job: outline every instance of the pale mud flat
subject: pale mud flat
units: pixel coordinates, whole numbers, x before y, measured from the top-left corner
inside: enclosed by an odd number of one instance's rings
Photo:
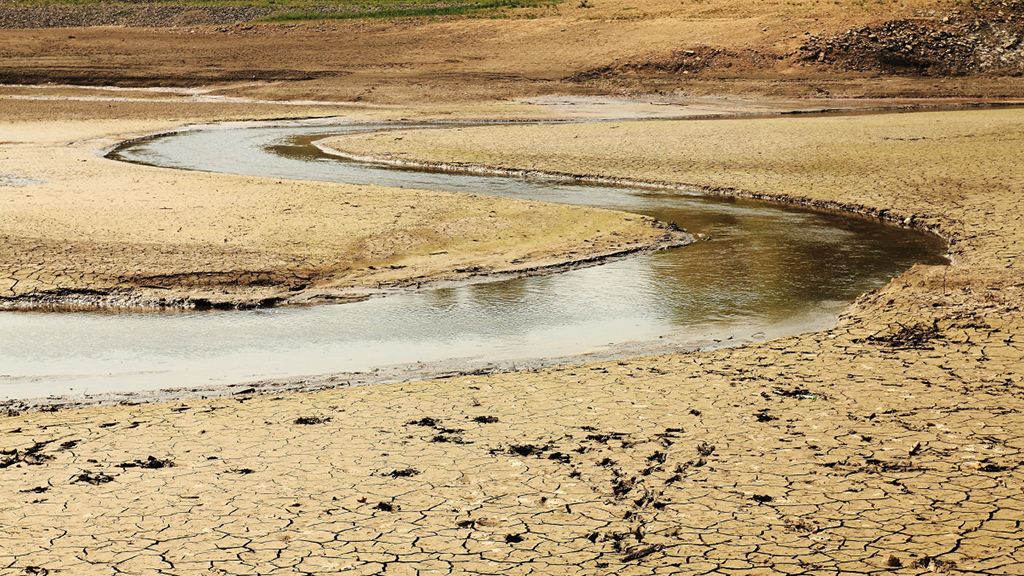
[[[126,137],[174,129],[182,123],[165,119],[22,121],[15,117],[0,124],[0,161],[4,167],[0,190],[3,213],[0,230],[0,308],[70,307],[238,307],[360,298],[377,289],[543,269],[687,242],[689,237],[645,218],[624,213],[455,194],[379,187],[310,183],[179,171],[126,164],[103,158],[101,153]]]
[[[137,574],[850,574],[1019,574],[1023,564],[1024,404],[1023,280],[1016,267],[1022,248],[1024,112],[1008,110],[836,118],[620,123],[578,126],[495,127],[348,137],[330,144],[348,152],[414,162],[487,166],[702,185],[727,194],[773,195],[878,213],[934,230],[953,241],[951,267],[918,267],[857,301],[835,329],[746,347],[505,374],[289,394],[11,414],[0,422],[0,573]]]

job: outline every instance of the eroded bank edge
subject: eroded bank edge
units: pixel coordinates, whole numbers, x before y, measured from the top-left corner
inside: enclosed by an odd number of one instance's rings
[[[660,353],[684,353],[724,347],[742,347],[781,337],[777,335],[769,338],[747,340],[730,343],[710,342],[705,345],[676,346],[657,351],[646,348],[611,354],[587,354],[535,360],[531,362],[496,362],[473,368],[434,369],[428,372],[422,364],[394,367],[364,373],[329,374],[274,380],[266,380],[208,387],[184,387],[147,392],[113,393],[83,398],[70,396],[53,396],[37,399],[0,401],[0,409],[12,413],[35,410],[52,410],[114,404],[128,405],[201,399],[238,395],[243,397],[277,393],[309,392],[346,386],[376,384],[395,384],[425,379],[440,379],[469,375],[481,375],[533,370],[621,358],[634,358]],[[354,161],[378,164],[398,168],[484,175],[539,178],[590,185],[607,185],[673,192],[698,192],[716,196],[751,199],[876,219],[934,235],[946,242],[948,259],[955,265],[956,238],[939,224],[924,222],[919,215],[902,213],[886,208],[783,194],[755,192],[728,187],[712,187],[648,179],[622,178],[564,172],[506,168],[469,163],[437,163],[352,154],[317,141],[312,143],[324,153]],[[519,274],[506,274],[506,278],[557,272],[553,267],[539,267]],[[557,265],[578,267],[599,264],[618,256],[597,256],[590,263]],[[477,283],[500,279],[497,274],[476,276]],[[617,257],[669,247],[640,248]],[[448,281],[451,285],[474,281],[468,277],[459,281]],[[122,143],[157,137],[151,134]],[[887,286],[903,277],[904,272],[890,280]],[[446,281],[439,281],[431,285],[438,288]],[[430,285],[425,284],[412,289],[427,289]],[[827,330],[832,327],[821,327],[812,332]],[[183,130],[175,130],[161,134],[172,134]],[[112,148],[107,154],[117,149],[120,145]]]
[[[513,266],[506,269],[492,270],[481,267],[458,268],[436,276],[418,276],[372,285],[332,289],[289,290],[285,285],[279,294],[258,297],[228,296],[222,299],[192,296],[185,290],[165,288],[170,294],[164,297],[139,288],[114,288],[107,290],[68,288],[0,298],[0,311],[37,311],[44,312],[97,311],[242,310],[287,306],[353,302],[393,294],[508,280],[518,278],[547,275],[594,266],[639,255],[687,245],[696,240],[692,235],[672,224],[664,223],[642,215],[634,215],[661,233],[652,242],[632,245],[622,249],[599,252],[549,264],[530,266]],[[106,159],[168,170],[195,170],[188,168],[166,167],[123,157],[120,152],[128,147],[156,139],[195,130],[255,127],[294,122],[296,126],[317,125],[329,126],[341,116],[218,123],[187,124],[179,128],[129,137],[115,144],[102,147],[95,154]],[[401,129],[410,126],[398,124],[378,131]],[[373,125],[374,121],[355,121],[350,123]]]
[[[369,155],[353,153],[327,144],[320,140],[312,143],[323,153],[350,161],[404,169],[468,175],[525,178],[571,184],[621,187],[655,191],[693,193],[729,198],[746,199],[769,202],[786,206],[800,207],[850,216],[869,218],[932,235],[942,240],[947,246],[947,257],[953,264],[958,253],[956,236],[935,222],[926,222],[922,214],[904,213],[888,208],[881,208],[864,204],[819,199],[788,194],[751,191],[733,187],[719,187],[652,179],[625,178],[591,174],[532,169],[512,168],[476,163],[450,162],[437,162],[401,159],[388,155]]]

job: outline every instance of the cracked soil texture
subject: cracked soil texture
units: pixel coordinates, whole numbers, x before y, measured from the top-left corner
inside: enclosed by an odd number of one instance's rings
[[[897,574],[1024,574],[1024,340],[1024,283],[1016,264],[1022,248],[1024,113],[1009,110],[834,118],[514,127],[408,133],[401,142],[370,137],[345,140],[349,150],[439,161],[464,161],[680,182],[892,210],[917,225],[936,229],[954,242],[951,267],[917,267],[854,304],[835,329],[741,348],[505,374],[331,390],[313,393],[30,412],[0,418],[0,574]]]
[[[20,121],[16,119],[0,123],[0,165],[11,177],[0,182],[0,308],[71,307],[245,307],[358,298],[377,289],[550,267],[686,241],[686,234],[665,229],[651,219],[613,211],[420,190],[291,181],[153,168],[107,160],[97,153],[130,134],[151,133],[177,125],[164,120],[102,120]]]

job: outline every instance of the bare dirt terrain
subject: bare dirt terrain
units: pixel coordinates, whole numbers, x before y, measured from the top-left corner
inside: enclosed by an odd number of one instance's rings
[[[895,115],[495,127],[348,138],[330,143],[343,151],[401,161],[539,170],[703,186],[714,193],[775,198],[863,212],[934,231],[951,242],[952,266],[919,266],[856,302],[834,329],[738,348],[530,371],[297,393],[23,412],[12,406],[0,421],[0,574],[339,574],[964,574],[1024,574],[1024,342],[1024,288],[1018,262],[1024,247],[1024,116],[1018,109]],[[427,202],[448,203],[453,233],[438,240],[466,259],[510,259],[522,252],[531,206],[488,200],[486,206],[433,192],[409,208],[386,191],[298,183],[259,180],[112,165],[91,152],[117,134],[154,130],[198,119],[328,115],[329,106],[209,102],[214,96],[359,102],[366,117],[415,117],[414,104],[434,102],[433,117],[554,115],[568,107],[599,115],[607,101],[551,97],[648,94],[644,111],[674,100],[711,113],[736,108],[700,96],[728,94],[759,112],[778,108],[750,98],[948,97],[954,100],[1021,96],[1021,2],[922,0],[891,2],[590,0],[513,10],[499,18],[382,19],[276,24],[178,19],[159,27],[24,28],[49,23],[19,20],[0,34],[0,82],[204,87],[203,96],[132,93],[128,102],[78,88],[7,87],[0,90],[0,223],[20,238],[0,243],[3,261],[72,269],[91,278],[104,270],[96,240],[110,241],[153,270],[174,271],[183,258],[288,271],[297,254],[325,265],[357,248],[352,238],[377,238],[361,264],[342,262],[362,280],[374,258],[430,273],[427,245],[397,242],[413,223],[398,214],[439,217]],[[185,211],[194,241],[180,243],[159,208],[192,206],[188,189],[202,189],[226,214],[225,223]],[[602,239],[540,206],[551,218],[544,250],[593,250]],[[304,226],[345,219],[342,200],[375,209],[389,224],[373,229],[308,233]],[[482,249],[464,243],[464,226],[489,220],[490,210],[500,211],[505,228],[480,230],[497,243]],[[151,210],[133,209],[130,227],[103,211],[124,201],[125,190]],[[265,217],[296,194],[330,214],[299,204],[297,220]],[[593,213],[643,235],[651,231],[618,215]],[[261,235],[223,234],[256,217]],[[55,242],[23,242],[42,227]],[[267,211],[237,205],[241,191]],[[540,114],[520,99],[553,105]],[[284,247],[298,233],[306,248]],[[235,291],[240,276],[216,287]],[[62,204],[71,197],[88,217]]]
[[[686,235],[668,230],[644,218],[614,212],[444,193],[365,186],[318,184],[178,171],[126,164],[103,158],[99,152],[128,136],[166,130],[179,124],[168,120],[104,120],[24,121],[8,116],[0,127],[1,199],[4,216],[0,225],[0,307],[243,307],[357,298],[374,289],[549,267],[686,241]],[[163,103],[139,106],[151,114],[172,116],[186,106]],[[242,110],[212,105],[204,113],[229,116]],[[79,112],[108,104],[76,103]],[[282,110],[272,107],[261,114],[272,117]],[[312,110],[288,109],[288,113],[309,114]]]
[[[19,22],[0,36],[0,82],[193,86],[221,82],[253,82],[250,86],[231,88],[228,93],[278,97],[379,102],[467,101],[559,93],[596,94],[617,93],[751,94],[781,96],[943,96],[1004,97],[1024,94],[1022,43],[1024,5],[1019,1],[918,0],[903,2],[750,2],[734,0],[699,2],[596,0],[585,7],[572,3],[507,10],[497,18],[366,19],[291,23],[184,24],[169,18],[165,27],[30,28],[46,22]]]
[[[145,573],[318,573],[753,574],[776,573],[1018,574],[1024,558],[1020,532],[1024,411],[1020,306],[1024,289],[1015,267],[1021,250],[1021,159],[1013,146],[1022,131],[1018,110],[878,116],[488,128],[408,134],[400,142],[359,136],[344,143],[363,152],[460,161],[497,156],[510,165],[729,187],[725,192],[779,194],[894,213],[949,237],[955,250],[952,267],[917,267],[884,289],[861,298],[834,330],[742,348],[537,371],[295,394],[11,414],[0,420],[5,451],[0,462],[0,522],[9,528],[0,538],[3,573]]]

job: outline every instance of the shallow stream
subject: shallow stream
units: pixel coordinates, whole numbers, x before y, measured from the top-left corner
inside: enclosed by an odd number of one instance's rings
[[[231,125],[200,128],[131,143],[113,152],[118,159],[166,167],[262,176],[453,191],[609,208],[647,215],[711,238],[688,246],[554,274],[404,292],[356,303],[245,311],[0,313],[0,399],[147,391],[178,387],[206,387],[252,381],[381,370],[380,374],[431,374],[493,366],[530,365],[583,354],[601,357],[731,344],[826,328],[856,296],[879,287],[914,263],[942,263],[945,245],[935,237],[862,218],[756,202],[708,197],[697,193],[580,185],[550,181],[403,170],[346,161],[324,154],[312,143],[326,136],[394,127],[383,124],[287,124],[273,126]]]

